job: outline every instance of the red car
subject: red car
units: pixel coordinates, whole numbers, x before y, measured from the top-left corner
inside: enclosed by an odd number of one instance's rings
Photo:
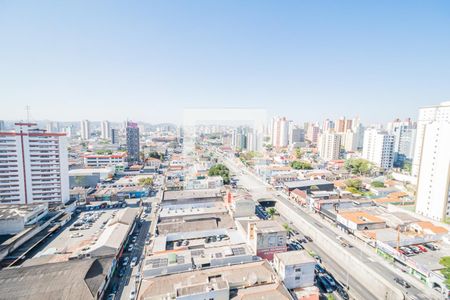
[[[406,255],[405,251],[401,250],[403,249],[398,249],[398,252],[403,255]]]
[[[415,246],[421,250],[419,251],[426,252],[427,252],[427,250],[424,246],[420,245]]]

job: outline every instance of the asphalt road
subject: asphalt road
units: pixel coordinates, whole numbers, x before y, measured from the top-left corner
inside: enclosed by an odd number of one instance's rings
[[[292,209],[300,216],[312,224],[316,225],[322,233],[335,240],[337,235],[333,230],[328,227],[331,225],[324,224],[314,218],[287,199],[278,195],[275,191],[271,190],[252,174],[243,167],[238,165],[235,161],[224,157],[223,161],[232,172],[236,174],[239,180],[238,184],[245,187],[253,196],[257,200],[263,198],[272,198],[282,202]],[[404,277],[400,270],[392,270],[383,265],[378,261],[380,258],[367,255],[367,253],[356,247],[348,248],[343,247],[341,251],[347,251],[377,272],[386,279],[393,281],[395,277]],[[421,300],[438,299],[433,291],[423,285],[417,285],[412,282],[410,278],[404,278],[413,285],[409,289],[405,289],[399,286],[409,298]],[[360,295],[365,297],[361,299],[371,299],[366,290],[357,280],[349,281],[350,288],[355,290]],[[339,270],[339,265],[330,255],[328,264],[333,265],[337,273],[346,274],[344,270]]]

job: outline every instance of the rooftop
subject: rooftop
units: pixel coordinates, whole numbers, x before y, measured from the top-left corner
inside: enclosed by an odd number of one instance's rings
[[[200,190],[193,190],[171,191],[166,191],[164,192],[163,201],[185,200],[196,199],[213,198],[222,197],[220,193],[220,189],[204,189]]]
[[[320,179],[316,179],[318,180],[303,180],[297,181],[285,182],[284,185],[289,188],[298,188],[307,187],[315,185],[324,185],[333,184],[333,183],[326,180]]]
[[[10,204],[6,205],[0,205],[0,220],[16,219],[19,218],[24,217],[32,212],[47,208],[47,204],[31,204],[25,205],[17,204]]]
[[[354,223],[359,224],[376,223],[380,223],[384,222],[383,220],[375,216],[363,211],[354,211],[352,212],[343,212],[339,213],[339,215],[348,220]]]
[[[103,284],[106,276],[109,272],[112,262],[112,258],[103,258],[101,259],[93,259],[73,260],[64,262],[7,269],[0,270],[0,294],[2,299],[29,299],[33,300],[50,299],[64,299],[68,300],[89,299],[97,299],[97,292]]]
[[[316,263],[315,259],[309,255],[306,251],[302,250],[298,250],[300,251],[292,251],[277,253],[273,254],[286,265],[304,264],[307,263]]]

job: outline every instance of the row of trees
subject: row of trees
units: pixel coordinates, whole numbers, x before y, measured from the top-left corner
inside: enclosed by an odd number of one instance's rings
[[[309,170],[313,169],[312,165],[308,162],[304,161],[296,160],[292,162],[291,162],[290,166],[294,169],[299,170]]]

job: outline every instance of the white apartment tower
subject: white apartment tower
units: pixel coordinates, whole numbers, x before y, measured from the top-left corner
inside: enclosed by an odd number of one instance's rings
[[[288,145],[288,130],[289,125],[287,119],[284,117],[276,117],[272,119],[272,145],[276,148],[280,148],[287,147]]]
[[[342,135],[331,132],[326,132],[322,134],[321,135],[319,141],[319,154],[322,159],[326,161],[334,160],[339,159],[341,144],[341,136]]]
[[[392,168],[393,164],[394,156],[394,136],[390,135],[375,128],[369,128],[365,130],[364,135],[362,157],[367,160],[372,162],[379,167],[386,169]]]
[[[413,163],[417,169],[412,172],[418,174],[416,208],[416,212],[432,219],[442,221],[450,214],[450,197],[449,193],[450,177],[450,101],[434,106],[419,109],[419,116],[417,128],[417,137]]]
[[[111,130],[109,121],[105,121],[107,120],[101,122],[101,138],[104,139],[110,139],[111,137]]]
[[[85,120],[81,121],[80,131],[80,135],[82,140],[88,140],[90,137],[90,132],[91,134],[90,127],[90,121],[88,120]]]
[[[69,196],[68,155],[66,138],[64,133],[51,133],[38,129],[34,123],[16,123],[16,130],[11,132],[0,132],[0,203],[23,204],[27,204],[41,202],[68,202]]]

